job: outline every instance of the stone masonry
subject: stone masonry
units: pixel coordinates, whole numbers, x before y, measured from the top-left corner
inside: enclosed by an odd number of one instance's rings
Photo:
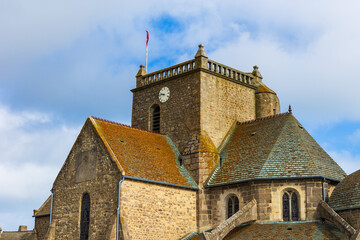
[[[137,239],[141,240],[164,239],[179,239],[187,235],[187,233],[196,231],[196,190],[172,187],[138,181],[126,180],[122,183],[121,190],[121,218],[124,235],[124,239]]]
[[[229,196],[234,195],[238,197],[240,204],[240,208],[242,207],[253,198],[257,201],[257,212],[258,220],[262,222],[273,222],[282,221],[282,195],[285,190],[294,190],[298,195],[300,220],[314,220],[318,219],[317,209],[319,202],[323,199],[322,190],[322,179],[305,179],[293,180],[289,179],[289,180],[250,181],[233,185],[223,186],[211,188],[211,191],[209,199],[211,201],[212,217],[212,225],[215,226],[226,220],[226,206]],[[325,190],[325,197],[327,196],[330,186],[336,183],[324,184]]]
[[[80,235],[80,221],[81,201],[84,193],[89,193],[91,205],[90,218],[90,239],[105,239],[109,230],[113,224],[112,220],[116,212],[118,200],[118,185],[121,175],[116,165],[111,158],[102,142],[99,139],[89,120],[85,124],[74,145],[66,161],[56,179],[53,186],[53,213],[52,218],[55,225],[55,239],[78,239]]]

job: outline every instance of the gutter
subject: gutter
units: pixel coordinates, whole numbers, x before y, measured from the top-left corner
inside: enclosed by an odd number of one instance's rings
[[[322,185],[322,190],[323,200],[325,203],[325,188],[324,184],[325,182],[325,178],[323,178]]]
[[[119,233],[120,217],[120,207],[121,191],[121,185],[125,178],[124,174],[122,178],[119,182],[118,191],[118,200],[117,217],[116,234],[116,240],[119,240]]]
[[[253,178],[231,182],[217,184],[211,185],[205,185],[205,188],[209,188],[221,186],[233,185],[239,183],[243,183],[252,181],[271,180],[289,180],[304,179],[321,178],[325,181],[326,180],[328,180],[336,182],[340,182],[340,180],[323,176],[305,176],[301,177],[282,177],[264,178]]]
[[[146,182],[151,183],[162,185],[164,185],[174,187],[183,188],[193,190],[198,190],[198,188],[196,187],[192,187],[180,185],[174,184],[163,182],[151,180],[135,177],[129,176],[124,176],[123,175],[124,179],[128,179],[133,180]]]
[[[51,199],[50,214],[50,219],[49,223],[50,225],[52,221],[52,217],[53,203],[53,189],[49,190],[51,191]]]

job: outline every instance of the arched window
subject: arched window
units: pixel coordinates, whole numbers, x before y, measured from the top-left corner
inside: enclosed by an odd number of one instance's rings
[[[299,215],[298,198],[297,194],[293,191],[289,190],[284,192],[282,200],[283,206],[283,221],[298,221],[299,219]]]
[[[228,218],[229,218],[239,210],[239,199],[235,196],[231,196],[230,198],[229,196],[227,207]]]
[[[151,131],[159,133],[160,131],[160,109],[159,105],[156,104],[152,106],[151,111]]]
[[[90,197],[88,193],[85,193],[82,198],[81,209],[81,213],[80,232],[80,240],[88,240],[89,234],[90,215]]]

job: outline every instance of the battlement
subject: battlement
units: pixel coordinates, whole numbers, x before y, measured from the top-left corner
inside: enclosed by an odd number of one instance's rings
[[[137,88],[141,87],[156,83],[160,81],[168,80],[176,77],[194,72],[201,70],[206,72],[226,79],[243,85],[250,86],[254,87],[254,75],[250,73],[246,73],[209,59],[207,57],[202,44],[199,45],[199,50],[194,59],[163,69],[150,73],[146,73],[144,65],[140,65],[140,69],[137,75],[136,74],[137,82],[136,86]]]

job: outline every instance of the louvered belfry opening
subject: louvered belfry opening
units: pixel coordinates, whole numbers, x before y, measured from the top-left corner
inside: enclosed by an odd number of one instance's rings
[[[292,191],[287,191],[285,192],[284,192],[282,201],[283,205],[283,221],[299,221],[299,212],[298,201],[298,197],[296,193]]]
[[[239,210],[239,199],[235,196],[231,196],[228,200],[228,218],[229,218]]]
[[[90,216],[90,197],[88,193],[85,193],[83,196],[82,200],[81,209],[81,214],[80,233],[80,240],[88,240],[89,238],[89,234]]]
[[[152,108],[152,131],[155,132],[160,133],[160,109],[159,105],[154,105]]]

